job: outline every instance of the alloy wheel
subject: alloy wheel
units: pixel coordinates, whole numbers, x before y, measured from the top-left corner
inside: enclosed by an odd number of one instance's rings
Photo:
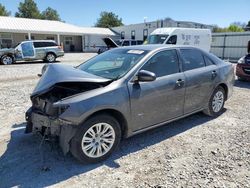
[[[52,54],[48,54],[47,57],[47,61],[50,62],[54,62],[55,60],[55,56]]]
[[[13,60],[10,56],[5,56],[4,58],[3,56],[2,62],[4,65],[8,65],[12,64]]]
[[[217,91],[214,96],[213,99],[212,104],[212,108],[214,112],[219,112],[221,109],[223,105],[224,101],[224,95],[222,91]]]
[[[97,123],[92,126],[87,130],[82,139],[81,146],[82,146],[82,150],[87,157],[96,158],[101,157],[110,151],[115,141],[115,132],[113,128],[110,124],[106,123]]]

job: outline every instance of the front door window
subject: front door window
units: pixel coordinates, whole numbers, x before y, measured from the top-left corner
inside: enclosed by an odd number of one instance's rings
[[[34,57],[35,53],[34,55],[34,51],[33,42],[24,42],[26,43],[22,43],[21,46],[24,59],[25,58],[30,57]]]

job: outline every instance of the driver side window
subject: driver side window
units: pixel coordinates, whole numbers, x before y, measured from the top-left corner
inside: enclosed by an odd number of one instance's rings
[[[146,70],[152,72],[156,74],[156,77],[160,77],[172,74],[177,73],[179,72],[178,57],[176,51],[177,50],[167,50],[158,53],[151,58],[142,68],[142,70]]]

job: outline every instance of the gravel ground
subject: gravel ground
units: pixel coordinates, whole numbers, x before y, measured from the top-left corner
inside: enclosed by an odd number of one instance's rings
[[[24,114],[26,110],[30,105],[29,96],[38,80],[36,76],[41,71],[42,63],[22,64],[8,66],[0,66],[0,121],[0,187],[10,187],[14,186],[25,187],[45,187],[49,186],[58,187],[176,187],[250,187],[250,106],[249,99],[250,83],[236,81],[232,98],[226,102],[224,113],[217,118],[213,119],[199,113],[178,121],[144,133],[122,141],[116,152],[106,161],[100,164],[92,165],[81,165],[70,155],[64,156],[57,144],[46,143],[40,147],[40,137],[35,135],[23,133],[25,125]],[[67,58],[61,60],[61,62],[76,65],[94,54],[69,54]]]
[[[20,79],[22,80],[26,79],[27,80],[33,79],[37,77],[37,74],[41,73],[41,69],[44,65],[43,61],[36,61],[34,62],[28,62],[30,63],[24,62],[19,62],[15,64],[8,66],[1,66],[0,69],[1,72],[0,77],[0,83],[7,81],[15,81]],[[96,55],[97,54],[91,53],[66,53],[64,57],[61,57],[57,59],[57,63],[61,62],[65,64],[76,65],[78,65],[88,59]]]

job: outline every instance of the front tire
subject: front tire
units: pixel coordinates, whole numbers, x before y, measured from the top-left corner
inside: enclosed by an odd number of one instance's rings
[[[9,55],[3,55],[1,58],[0,64],[1,63],[3,65],[8,65],[12,64],[14,60],[12,59],[14,58]]]
[[[73,156],[78,159],[82,163],[97,163],[103,161],[109,157],[116,148],[120,142],[121,138],[121,131],[120,126],[117,120],[111,116],[105,114],[101,114],[92,117],[83,124],[79,129],[76,134],[73,138],[70,145],[70,150]]]
[[[208,108],[203,111],[206,115],[213,117],[215,117],[221,114],[222,110],[223,110],[226,97],[224,88],[220,86],[218,86],[214,91],[210,98],[208,105]]]
[[[56,55],[52,53],[48,53],[45,58],[45,61],[49,63],[52,63],[56,61]]]

